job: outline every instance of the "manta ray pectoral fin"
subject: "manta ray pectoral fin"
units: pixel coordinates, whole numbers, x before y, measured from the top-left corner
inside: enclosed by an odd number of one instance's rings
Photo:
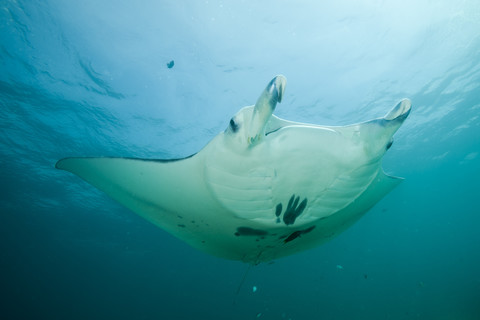
[[[208,194],[202,194],[203,186],[198,186],[201,182],[196,176],[196,161],[192,161],[192,158],[177,161],[159,160],[149,160],[122,158],[68,158],[60,160],[56,163],[56,168],[68,171],[73,173],[107,194],[112,198],[146,219],[177,235],[178,229],[172,230],[172,226],[177,224],[175,212],[188,212],[196,201],[201,202]],[[183,197],[186,193],[189,197]]]
[[[372,207],[385,196],[396,187],[405,179],[385,174],[383,170],[380,169],[370,185],[360,197],[353,203],[353,207],[355,211],[361,212],[365,212]]]

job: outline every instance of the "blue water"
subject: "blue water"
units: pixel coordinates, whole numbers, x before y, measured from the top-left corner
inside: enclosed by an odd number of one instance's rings
[[[41,1],[1,0],[0,7],[0,317],[4,319],[469,319],[480,319],[480,3],[476,1],[166,1]],[[384,171],[407,179],[366,214],[364,218],[334,240],[315,249],[251,268],[237,294],[247,264],[212,257],[192,248],[124,208],[74,175],[54,169],[55,161],[66,156],[117,156],[151,158],[177,158],[195,153],[227,126],[230,117],[244,106],[253,104],[272,76],[282,73],[288,78],[286,94],[275,114],[290,120],[339,126],[382,116],[403,97],[412,99],[413,109],[384,159]],[[173,59],[175,63],[171,69],[166,64]]]

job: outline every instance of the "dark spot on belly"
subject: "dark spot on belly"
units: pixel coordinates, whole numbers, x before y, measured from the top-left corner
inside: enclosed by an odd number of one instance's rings
[[[286,225],[293,225],[297,217],[301,215],[305,209],[307,204],[307,200],[306,198],[298,204],[300,197],[296,197],[293,194],[289,201],[285,212],[283,218],[283,220]]]
[[[275,214],[277,218],[278,217],[279,217],[282,211],[282,205],[280,202],[278,205],[277,203],[276,210]]]
[[[310,227],[304,230],[303,231],[304,234],[311,232],[316,226],[310,226]]]
[[[301,231],[296,231],[292,233],[284,240],[284,244],[285,243],[289,242],[299,237],[302,233]]]
[[[303,213],[306,208],[308,200],[305,197],[300,203],[300,196],[296,197],[294,193],[290,198],[287,205],[282,217],[281,218],[283,207],[282,203],[278,203],[275,209],[276,223],[280,223],[282,219],[287,226],[294,224],[297,218]]]
[[[288,236],[284,241],[284,243],[287,243],[299,237],[303,234],[305,234],[311,232],[315,227],[316,226],[312,226],[308,228],[303,230],[299,230],[295,231],[289,235]]]
[[[237,232],[233,233],[237,236],[263,236],[268,234],[268,232],[264,230],[259,229],[255,229],[247,227],[238,227],[237,230]]]

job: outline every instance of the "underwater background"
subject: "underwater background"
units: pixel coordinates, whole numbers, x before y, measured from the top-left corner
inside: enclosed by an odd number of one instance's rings
[[[480,319],[480,1],[179,1],[47,0],[43,1],[0,0],[0,319],[472,319]],[[266,264],[251,267],[240,287],[247,265],[239,262],[223,260],[198,251],[127,210],[76,176],[53,168],[58,159],[70,156],[107,156],[149,158],[180,158],[195,153],[226,127],[232,115],[244,106],[254,104],[267,83],[277,74],[284,74],[288,80],[285,97],[274,113],[288,120],[329,125],[344,125],[383,116],[403,97],[411,98],[413,106],[410,116],[396,134],[394,144],[384,157],[384,171],[406,180],[369,211],[359,222],[330,242],[316,248]]]

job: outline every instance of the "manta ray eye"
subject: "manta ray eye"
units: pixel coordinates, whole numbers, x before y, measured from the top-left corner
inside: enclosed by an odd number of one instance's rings
[[[238,131],[238,124],[234,121],[233,117],[230,121],[230,127],[234,133]]]

